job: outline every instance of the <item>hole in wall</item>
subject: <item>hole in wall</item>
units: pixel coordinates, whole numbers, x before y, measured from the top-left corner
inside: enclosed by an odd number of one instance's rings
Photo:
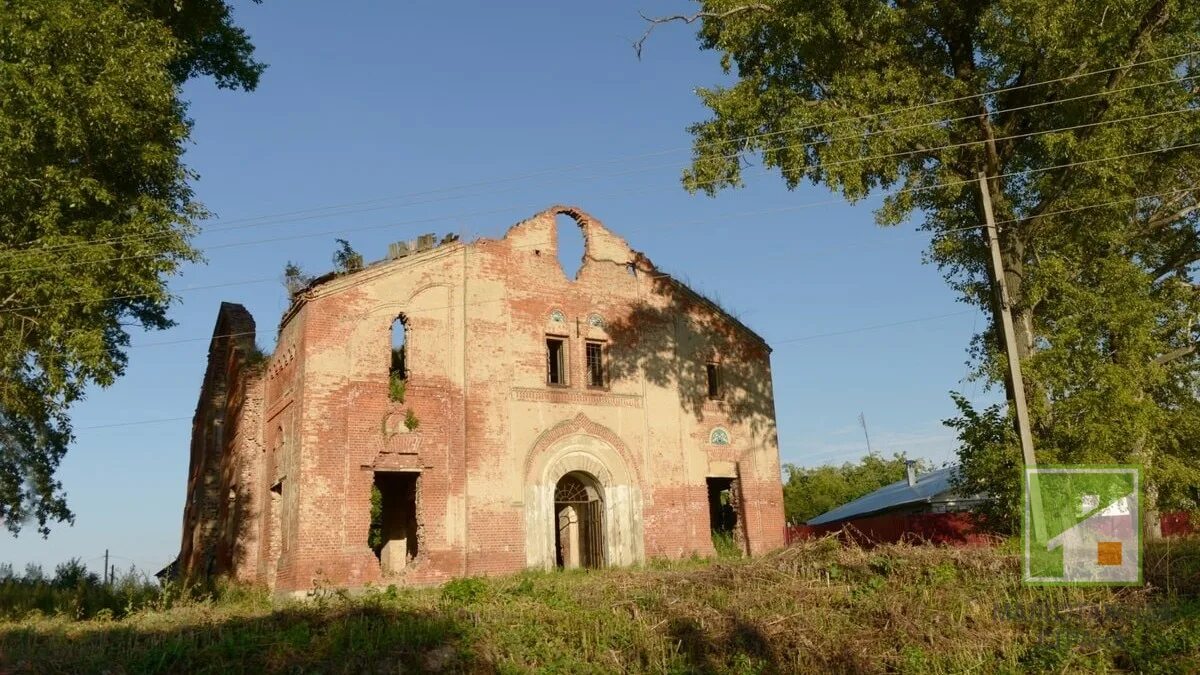
[[[385,576],[399,573],[417,556],[419,546],[417,508],[419,472],[375,472],[370,502],[370,525],[368,533],[368,544],[380,562],[381,570]]]
[[[709,477],[705,479],[707,484],[710,525],[710,529],[713,534],[724,535],[733,535],[737,522],[737,515],[735,506],[733,502],[732,478],[714,477]]]
[[[391,328],[389,377],[389,398],[394,402],[403,402],[405,397],[405,391],[408,373],[407,364],[407,319],[402,313],[393,322]]]
[[[557,214],[556,219],[557,241],[557,252],[558,260],[565,276],[571,280],[575,280],[582,265],[586,246],[581,226],[571,217],[565,214]]]

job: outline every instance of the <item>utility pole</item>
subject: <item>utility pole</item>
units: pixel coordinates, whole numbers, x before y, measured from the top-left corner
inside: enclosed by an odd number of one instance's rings
[[[873,453],[869,438],[869,434],[867,429],[867,425],[865,419],[865,413],[860,412],[859,418],[860,424],[863,429],[869,455]]]
[[[987,239],[990,251],[992,273],[997,293],[1003,331],[1004,348],[1008,362],[1017,426],[1025,467],[1036,468],[1036,461],[1019,357],[1019,353],[1011,311],[1011,305],[1005,278],[997,228],[994,219],[990,193],[986,173],[981,171],[978,178],[986,224]],[[1045,523],[1041,513],[1041,496],[1035,481],[1029,487],[1031,506],[1031,518],[1037,541],[1046,541]],[[1026,477],[1022,474],[1022,483]]]
[[[109,550],[106,548],[104,558],[104,585],[107,586],[109,582]]]

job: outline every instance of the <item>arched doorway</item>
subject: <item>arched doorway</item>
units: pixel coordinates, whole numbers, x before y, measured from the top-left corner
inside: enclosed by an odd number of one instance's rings
[[[602,493],[594,477],[582,472],[577,471],[566,474],[556,483],[554,495],[554,521],[556,565],[561,568],[602,568],[605,563],[605,552]]]

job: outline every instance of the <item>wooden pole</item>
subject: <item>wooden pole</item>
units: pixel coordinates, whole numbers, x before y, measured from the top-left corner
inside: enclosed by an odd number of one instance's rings
[[[1019,357],[1019,353],[1011,311],[1011,303],[1006,284],[997,228],[994,219],[990,193],[986,173],[979,172],[979,184],[986,223],[986,228],[993,278],[997,291],[1003,331],[1004,349],[1007,356],[1017,426],[1025,467],[1036,468],[1036,461]],[[1029,488],[1031,503],[1031,518],[1037,541],[1046,541],[1045,523],[1042,517],[1040,492],[1036,489],[1036,481],[1031,481]],[[1026,478],[1023,471],[1022,482]]]

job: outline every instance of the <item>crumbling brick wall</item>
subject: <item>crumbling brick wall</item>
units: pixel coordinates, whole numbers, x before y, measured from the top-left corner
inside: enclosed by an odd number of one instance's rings
[[[309,590],[315,585],[359,586],[368,583],[431,583],[462,575],[502,573],[555,563],[550,519],[555,482],[568,471],[587,474],[603,500],[605,560],[614,565],[654,558],[713,553],[705,477],[737,477],[745,541],[753,554],[783,545],[782,492],[767,344],[728,313],[662,272],[594,218],[574,207],[555,207],[513,226],[502,239],[396,246],[392,257],[351,274],[323,278],[298,294],[283,319],[278,344],[262,375],[243,376],[215,338],[193,435],[193,479],[200,485],[237,486],[249,496],[241,508],[225,507],[207,490],[188,512],[183,552],[196,573],[201,550],[187,541],[208,542],[200,522],[224,522],[227,540],[241,542],[222,559],[226,572],[253,578],[282,592]],[[418,555],[394,576],[386,578],[368,542],[374,476],[387,471],[419,476]],[[391,324],[402,315],[407,325],[407,378],[402,402],[388,394]],[[584,234],[586,251],[577,276],[568,279],[557,260],[558,229],[564,216]],[[547,339],[562,340],[564,384],[547,383]],[[602,345],[604,382],[589,387],[587,343]],[[226,426],[235,419],[239,429],[228,443],[212,436],[214,410]],[[720,369],[720,395],[710,397],[706,382],[710,365]],[[250,318],[224,306],[217,327]],[[239,459],[222,465],[217,450]],[[229,519],[251,521],[234,528]]]
[[[254,474],[261,444],[261,390],[259,357],[255,343],[255,322],[243,306],[222,302],[210,345],[207,370],[193,422],[193,435],[183,522],[183,534],[179,559],[182,573],[191,576],[234,570],[239,578],[247,580],[257,577],[249,570],[256,565],[257,555],[244,549],[256,538],[257,513],[252,491],[256,482]]]

